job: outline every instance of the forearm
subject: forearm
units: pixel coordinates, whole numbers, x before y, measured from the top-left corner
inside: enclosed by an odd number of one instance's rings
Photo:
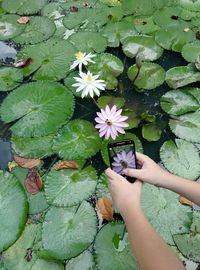
[[[200,205],[200,183],[188,180],[183,178],[169,173],[170,174],[165,175],[161,185],[160,186],[171,190],[185,197],[191,201],[198,205]]]
[[[128,231],[129,239],[134,254],[136,258],[141,270],[155,270],[159,269],[166,270],[183,270],[184,268],[182,264],[178,259],[174,253],[170,248],[159,236],[155,231],[151,225],[147,220],[142,211],[137,209],[131,209],[126,211],[127,212],[122,214]]]

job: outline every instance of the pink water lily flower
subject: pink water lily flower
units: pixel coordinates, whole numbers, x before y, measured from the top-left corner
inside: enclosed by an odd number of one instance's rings
[[[122,110],[123,109],[117,110],[117,108],[115,104],[110,110],[110,108],[107,104],[105,110],[101,109],[101,112],[97,112],[97,116],[99,116],[95,118],[97,125],[94,127],[100,130],[99,131],[100,137],[106,136],[104,137],[107,139],[111,136],[114,141],[118,135],[118,133],[125,134],[124,127],[128,127],[128,123],[124,122],[129,118],[126,116],[121,116]]]

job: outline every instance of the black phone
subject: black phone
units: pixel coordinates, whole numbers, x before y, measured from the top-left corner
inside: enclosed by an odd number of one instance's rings
[[[121,140],[123,141],[112,142],[114,143],[109,143],[107,147],[109,156],[110,164],[112,170],[126,178],[129,182],[133,183],[136,179],[132,177],[126,176],[123,172],[123,170],[127,168],[131,168],[135,169],[137,168],[135,150],[135,144],[133,140]]]

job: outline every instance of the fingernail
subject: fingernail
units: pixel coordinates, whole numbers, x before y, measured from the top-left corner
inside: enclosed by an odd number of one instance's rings
[[[123,172],[123,173],[127,174],[128,173],[128,169],[124,169]]]

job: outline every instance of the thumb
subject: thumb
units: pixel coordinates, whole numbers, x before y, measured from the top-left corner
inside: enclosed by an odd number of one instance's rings
[[[134,177],[142,180],[142,174],[141,169],[127,169],[123,170],[124,174],[128,176]]]

